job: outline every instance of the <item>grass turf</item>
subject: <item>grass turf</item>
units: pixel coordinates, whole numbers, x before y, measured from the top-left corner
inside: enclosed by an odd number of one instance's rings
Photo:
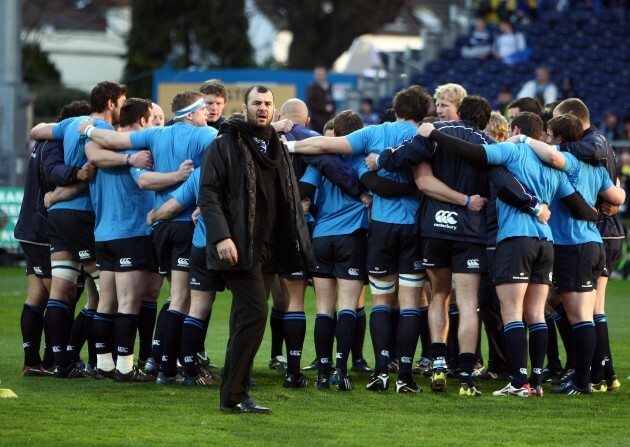
[[[450,379],[447,394],[431,394],[427,379],[417,378],[425,393],[413,395],[396,395],[392,387],[386,393],[373,393],[363,390],[369,376],[352,372],[355,388],[354,392],[318,391],[313,386],[300,390],[283,390],[281,373],[268,370],[269,336],[267,332],[254,366],[254,377],[259,386],[251,391],[255,400],[274,409],[273,415],[244,415],[224,414],[219,411],[219,393],[217,388],[160,387],[153,384],[125,384],[87,379],[63,380],[48,378],[25,378],[20,374],[23,358],[19,321],[26,290],[26,282],[21,269],[2,268],[0,272],[0,299],[3,311],[0,316],[0,388],[12,389],[18,399],[0,399],[0,445],[31,445],[51,443],[55,445],[175,445],[199,443],[223,446],[308,445],[483,445],[514,446],[523,445],[630,445],[630,384],[628,380],[630,353],[630,283],[623,281],[610,282],[607,311],[616,370],[622,384],[621,391],[602,395],[566,397],[548,394],[542,398],[520,399],[494,398],[490,393],[506,383],[477,381],[484,395],[477,398],[459,397],[457,381]],[[214,363],[222,364],[227,337],[230,295],[223,293],[216,300],[206,346]],[[308,324],[303,363],[310,362],[315,356],[312,340],[314,301],[310,288],[306,300]],[[373,363],[368,335],[365,350],[369,364]],[[311,386],[315,373],[310,371],[307,375]]]

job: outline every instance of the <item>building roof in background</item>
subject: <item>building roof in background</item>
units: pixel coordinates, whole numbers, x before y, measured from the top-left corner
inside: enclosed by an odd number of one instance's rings
[[[106,14],[108,9],[118,7],[131,7],[131,0],[22,0],[23,28],[28,29],[39,29],[50,28],[58,30],[91,31],[106,31],[107,25]]]

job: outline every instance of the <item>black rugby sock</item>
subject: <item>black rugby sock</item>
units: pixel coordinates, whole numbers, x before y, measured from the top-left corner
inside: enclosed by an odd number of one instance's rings
[[[392,343],[392,332],[393,334],[391,311],[387,306],[380,305],[372,307],[370,315],[370,328],[375,359],[375,374],[388,374],[388,364],[390,360],[390,354],[389,350]]]
[[[300,365],[306,330],[306,319],[304,311],[298,312],[287,312],[284,314],[282,331],[286,342],[287,360],[287,373],[297,376],[300,376]]]
[[[319,361],[319,372],[323,374],[327,374],[330,372],[332,365],[332,349],[331,347],[334,342],[335,326],[335,321],[332,316],[325,314],[317,314],[314,329],[314,338],[316,354]]]
[[[574,344],[571,324],[570,323],[563,304],[561,303],[553,307],[557,314],[555,321],[565,349],[566,356],[565,369],[575,369],[574,348]]]
[[[409,309],[402,309],[400,313],[400,318],[398,326],[398,331],[396,339],[397,345],[397,351],[399,355],[399,377],[408,380],[412,378],[412,364],[420,332],[420,311],[416,309],[411,308]]]
[[[161,361],[163,350],[163,340],[165,329],[166,320],[167,312],[170,307],[170,299],[163,304],[163,305],[158,315],[154,334],[153,339],[151,355],[156,362],[156,363],[161,364],[162,360]]]
[[[447,362],[449,366],[458,367],[458,355],[460,350],[459,345],[458,333],[459,321],[459,310],[456,302],[449,305],[448,311],[449,327],[447,339],[448,352],[447,355]]]
[[[347,364],[350,350],[356,336],[357,322],[356,313],[351,310],[347,309],[339,312],[335,332],[337,344],[336,357],[336,367],[343,375],[347,375]]]
[[[68,338],[68,332],[69,306],[61,301],[53,299],[49,299],[46,310],[44,324],[49,336],[54,357],[56,364],[62,367],[68,367],[70,362],[67,353],[66,349]]]
[[[365,337],[366,329],[366,316],[364,307],[356,309],[356,330],[353,344],[351,349],[353,362],[360,359],[364,359],[363,353],[363,349]]]
[[[88,311],[83,307],[75,319],[70,334],[67,346],[68,355],[71,361],[75,362],[80,360],[80,354],[84,344],[85,344],[86,340],[85,328]]]
[[[111,354],[113,358],[114,346],[113,340],[114,334],[115,314],[110,314],[95,312],[93,319],[93,333],[96,356],[110,354]]]
[[[271,358],[274,358],[278,356],[282,356],[282,348],[284,340],[283,328],[284,322],[283,324],[284,316],[285,312],[272,308],[269,323],[271,331]]]
[[[116,350],[118,358],[117,365],[117,369],[124,374],[129,373],[133,367],[133,361],[134,347],[138,325],[138,315],[130,314],[117,313],[114,326]]]
[[[429,306],[424,306],[419,309],[419,323],[421,347],[422,351],[421,353],[421,357],[431,358],[431,341],[429,324],[428,319],[428,314]]]
[[[397,351],[397,341],[396,339],[398,331],[398,327],[400,320],[400,308],[391,308],[391,339],[390,343],[389,350],[390,361],[400,358]]]
[[[588,321],[583,321],[572,325],[574,345],[581,347],[575,353],[575,374],[573,382],[577,388],[585,388],[590,381],[590,369],[596,344],[595,323]]]
[[[546,323],[536,323],[528,326],[529,336],[529,352],[531,367],[531,374],[528,380],[530,385],[532,386],[542,385],[542,372],[544,365],[548,341],[548,329]]]
[[[203,323],[204,323],[203,327],[203,331],[201,335],[199,344],[197,350],[197,352],[201,353],[205,353],[206,351],[205,344],[205,340],[206,340],[212,313],[212,309],[211,307],[206,318]]]
[[[545,319],[547,326],[548,337],[547,352],[547,367],[552,373],[561,371],[562,367],[558,344],[558,338],[557,334],[554,315],[550,314],[546,314]]]
[[[506,344],[506,348],[508,358],[512,373],[513,378],[511,384],[516,388],[520,388],[527,383],[527,342],[525,326],[522,321],[515,321],[509,323],[504,326],[504,333]]]
[[[44,323],[44,309],[24,303],[20,321],[23,341],[24,357],[24,366],[36,366],[42,363],[40,355],[40,349]]]
[[[186,317],[187,316],[183,313],[170,309],[166,313],[165,329],[163,345],[162,362],[162,370],[166,377],[174,377],[177,373],[177,358],[181,344],[182,330],[183,323]]]
[[[197,357],[198,347],[203,334],[204,321],[189,316],[185,318],[182,329],[182,338],[181,351],[185,373],[189,376],[194,377],[198,375],[197,364]]]
[[[143,301],[138,316],[138,327],[139,349],[138,359],[145,361],[151,354],[153,337],[153,333],[156,321],[157,311],[157,302],[147,301]]]
[[[604,379],[610,379],[615,373],[612,354],[610,349],[609,334],[606,314],[599,314],[595,317],[598,317],[595,322],[596,324],[596,329],[597,337],[602,339],[603,347],[605,352],[604,355]]]

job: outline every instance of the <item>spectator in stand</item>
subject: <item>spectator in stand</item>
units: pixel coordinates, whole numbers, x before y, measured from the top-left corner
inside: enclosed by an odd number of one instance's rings
[[[575,91],[574,83],[572,77],[568,75],[564,75],[561,80],[559,89],[558,94],[558,100],[563,100],[565,99],[579,97]]]
[[[359,114],[365,126],[375,124],[379,124],[380,118],[378,114],[374,112],[374,106],[372,98],[362,98],[359,109]]]
[[[603,120],[599,127],[600,127],[601,133],[610,141],[623,139],[618,127],[618,118],[617,114],[613,111],[607,111],[603,116]]]
[[[547,104],[556,101],[558,94],[557,86],[551,81],[551,73],[549,68],[545,66],[538,66],[535,71],[535,79],[530,80],[525,83],[517,94],[517,98],[532,97],[538,99],[541,104]]]
[[[317,132],[321,133],[326,122],[334,117],[335,113],[335,106],[332,95],[332,86],[328,79],[328,68],[322,65],[316,65],[313,71],[314,79],[312,83],[308,85],[306,93],[307,97],[306,102],[311,117],[310,128]]]
[[[492,50],[494,57],[501,60],[507,64],[514,64],[528,59],[527,52],[527,45],[525,37],[523,33],[514,31],[513,26],[509,21],[503,20],[500,23],[499,28],[500,34],[495,37]]]
[[[497,111],[505,117],[507,117],[508,111],[508,105],[514,100],[511,88],[507,85],[503,85],[496,98],[491,101],[491,105],[492,109]]]
[[[470,34],[466,45],[462,47],[461,51],[462,57],[470,57],[482,59],[486,59],[490,57],[492,53],[493,36],[490,30],[489,30],[486,22],[482,16],[476,16],[474,20],[474,27]]]

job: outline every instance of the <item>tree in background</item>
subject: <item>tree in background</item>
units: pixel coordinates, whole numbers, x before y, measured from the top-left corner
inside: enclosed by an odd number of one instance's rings
[[[289,51],[288,68],[311,69],[317,64],[331,66],[340,55],[349,48],[356,37],[375,31],[384,25],[395,20],[406,0],[305,0],[297,2],[290,0],[256,0],[257,5],[275,23],[280,23],[294,35]]]
[[[84,99],[89,101],[89,94],[80,90],[66,87],[61,84],[61,77],[58,70],[48,57],[47,53],[43,52],[37,42],[22,42],[22,66],[23,80],[28,86],[29,92],[33,98],[34,122],[50,122],[56,120],[62,107],[72,101]]]
[[[166,65],[174,69],[222,67],[242,67],[254,65],[253,52],[247,34],[248,20],[245,14],[244,0],[132,0],[132,23],[130,35],[127,40],[128,56],[125,72],[125,81],[134,96],[151,97],[151,72]]]

